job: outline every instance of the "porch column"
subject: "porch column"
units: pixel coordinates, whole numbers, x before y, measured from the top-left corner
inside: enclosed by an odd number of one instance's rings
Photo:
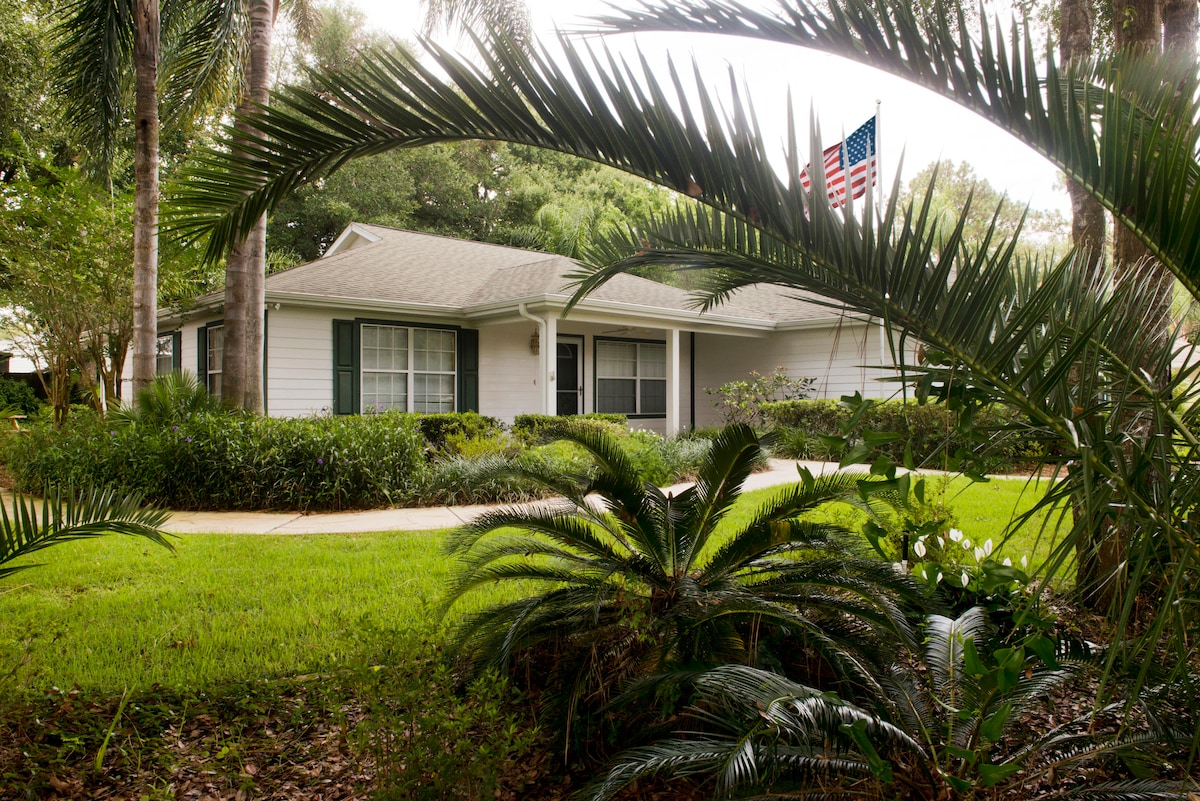
[[[680,367],[680,331],[676,329],[668,329],[666,345],[666,408],[665,431],[666,435],[675,435],[681,430],[680,389],[681,372]]]
[[[543,404],[546,415],[557,415],[557,378],[556,374],[557,366],[557,315],[552,311],[546,311],[545,340],[542,346],[542,352],[545,360],[542,378],[544,398]]]

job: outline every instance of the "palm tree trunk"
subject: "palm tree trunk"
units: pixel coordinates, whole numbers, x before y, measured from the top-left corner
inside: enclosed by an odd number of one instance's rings
[[[1088,250],[1093,264],[1102,265],[1105,260],[1106,217],[1102,205],[1092,197],[1075,180],[1067,179],[1067,187],[1072,209],[1072,243]],[[1093,8],[1090,0],[1063,0],[1060,10],[1060,38],[1059,47],[1060,59],[1063,64],[1092,55],[1093,40]]]
[[[1127,582],[1124,568],[1130,543],[1136,534],[1129,522],[1118,520],[1115,526],[1106,526],[1095,532],[1087,553],[1080,555],[1077,586],[1082,590],[1084,602],[1115,620],[1120,616],[1120,608]],[[1138,270],[1149,280],[1158,282],[1160,289],[1143,313],[1148,325],[1159,319],[1163,327],[1169,325],[1169,308],[1174,276],[1160,264],[1152,260],[1146,247],[1129,228],[1114,220],[1113,255],[1114,265],[1120,277]],[[1113,22],[1114,44],[1117,49],[1138,53],[1148,53],[1160,49],[1162,44],[1162,0],[1113,0]],[[1133,440],[1144,443],[1156,434],[1146,423],[1130,419],[1123,422]],[[1133,441],[1126,446],[1126,458],[1133,458]],[[1156,376],[1159,381],[1166,382],[1170,376]]]
[[[1200,7],[1195,0],[1163,0],[1162,13],[1164,49],[1190,55],[1194,57],[1198,32],[1200,25]]]
[[[1101,204],[1089,195],[1083,187],[1069,177],[1066,182],[1072,210],[1072,244],[1087,251],[1096,270],[1102,269],[1105,261],[1107,216]],[[1063,0],[1060,10],[1060,28],[1059,55],[1062,64],[1089,56],[1093,48],[1093,7],[1090,0]],[[1077,570],[1076,575],[1077,587],[1098,586],[1100,573],[1097,555],[1099,537],[1085,520],[1085,498],[1079,496],[1074,499],[1072,510],[1075,525],[1085,529],[1084,535],[1078,538],[1076,549]],[[1079,386],[1078,375],[1074,375],[1073,385]]]
[[[134,162],[135,184],[134,253],[134,282],[133,389],[135,394],[154,380],[155,375],[157,326],[157,243],[159,188],[158,178],[159,122],[156,90],[160,27],[158,0],[134,0],[135,28],[134,60],[135,66],[135,145]]]
[[[227,403],[257,413],[263,412],[263,359],[264,339],[266,218],[264,214],[247,237],[233,245],[227,264],[225,315],[225,369],[223,386]],[[245,90],[237,110],[240,115],[251,112],[260,104],[265,105],[269,99],[269,66],[274,23],[278,12],[278,0],[254,0],[251,5],[251,39],[245,76]],[[239,120],[234,123],[238,130],[250,133],[254,130]]]

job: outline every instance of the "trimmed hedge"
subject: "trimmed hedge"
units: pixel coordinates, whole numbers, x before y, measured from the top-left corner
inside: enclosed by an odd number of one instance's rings
[[[512,428],[513,434],[530,444],[549,440],[555,437],[554,429],[561,425],[565,419],[594,421],[624,427],[628,425],[627,417],[623,414],[603,413],[589,413],[566,418],[559,416],[540,414],[523,414],[515,416]]]
[[[392,412],[359,416],[316,416],[284,420],[212,410],[164,423],[140,421],[133,417],[101,419],[91,408],[76,408],[61,429],[54,430],[45,414],[24,434],[7,438],[4,456],[19,491],[40,493],[47,485],[110,485],[142,493],[149,502],[177,510],[285,510],[318,511],[448,503],[505,503],[539,498],[542,490],[519,478],[496,476],[497,467],[516,459],[537,459],[566,474],[586,474],[591,464],[579,449],[566,443],[521,446],[496,419],[474,413],[421,415]],[[647,431],[629,431],[620,415],[593,415],[598,425],[610,426],[645,479],[663,485],[691,477],[710,444],[704,438],[664,438]],[[522,442],[549,433],[563,418],[526,415]]]
[[[974,414],[974,431],[966,434],[957,429],[958,413],[941,404],[930,403],[921,405],[911,401],[883,401],[872,405],[849,436],[860,439],[864,431],[901,434],[900,440],[877,447],[879,452],[902,463],[906,444],[910,446],[913,459],[917,466],[940,468],[960,449],[982,454],[990,472],[1001,472],[1030,466],[1046,458],[1045,442],[1023,432],[1020,415],[1002,406],[985,407]],[[785,455],[794,458],[835,459],[841,454],[833,454],[819,439],[819,435],[842,436],[839,425],[849,420],[850,410],[833,400],[796,400],[764,404],[764,415]]]
[[[46,425],[36,426],[27,435],[9,438],[6,459],[18,490],[39,492],[47,485],[114,485],[143,492],[149,502],[180,510],[334,510],[377,507],[409,501],[424,479],[426,446],[417,417],[392,412],[366,416],[324,416],[284,419],[207,412],[165,429],[136,425],[118,426],[86,411],[76,411],[58,432]]]

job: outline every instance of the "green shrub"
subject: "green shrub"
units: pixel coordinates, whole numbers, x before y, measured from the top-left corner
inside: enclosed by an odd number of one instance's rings
[[[580,419],[627,427],[627,416],[620,414],[598,413],[589,413],[569,417],[539,414],[524,414],[515,416],[512,428],[513,433],[530,445],[555,438],[554,431],[563,425],[563,421]]]
[[[462,439],[485,438],[501,434],[504,428],[498,419],[473,412],[425,413],[417,416],[419,422],[421,433],[433,452],[441,452],[445,450],[449,439],[453,437]]]
[[[765,376],[754,370],[750,371],[746,378],[728,382],[716,388],[705,388],[705,393],[714,396],[713,404],[721,414],[725,424],[744,423],[760,429],[764,423],[765,406],[770,403],[811,398],[815,393],[816,379],[809,377],[790,378],[783,366],[777,366],[772,373]]]
[[[93,414],[75,413],[60,431],[40,424],[26,436],[11,440],[6,457],[19,489],[37,491],[47,484],[110,484],[143,492],[148,500],[174,509],[289,509],[306,511],[377,507],[410,500],[421,485],[425,470],[425,444],[414,416],[394,412],[365,416],[282,419],[207,412],[163,429],[111,425]]]
[[[0,376],[0,409],[17,409],[21,414],[32,415],[43,403],[38,399],[34,390],[30,385],[22,381]]]
[[[958,413],[940,404],[920,404],[902,401],[884,401],[872,404],[849,435],[850,440],[860,439],[864,432],[901,434],[899,440],[878,446],[878,452],[900,463],[908,446],[916,466],[939,467],[951,465],[958,451],[981,453],[991,473],[1029,466],[1043,458],[1043,443],[1023,433],[1020,415],[999,405],[975,411],[972,430],[964,431],[959,425]],[[768,425],[774,430],[776,454],[790,458],[830,459],[841,456],[821,440],[820,436],[843,437],[840,426],[851,419],[851,410],[834,400],[795,400],[764,404],[764,414]]]

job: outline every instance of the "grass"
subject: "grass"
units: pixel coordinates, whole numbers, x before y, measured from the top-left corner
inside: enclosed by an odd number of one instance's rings
[[[207,686],[252,677],[258,679],[324,670],[350,659],[366,635],[384,629],[394,638],[415,641],[437,634],[437,604],[449,569],[438,550],[439,533],[389,533],[301,536],[191,535],[178,539],[175,553],[122,536],[68,544],[40,554],[45,565],[16,575],[0,588],[0,676],[10,673],[24,685],[119,689],[156,684],[171,686]]]
[[[996,558],[1010,557],[1017,564],[1024,555],[1032,569],[1038,569],[1049,555],[1061,524],[1057,515],[1041,510],[1016,531],[1008,532],[1009,525],[1034,505],[1045,489],[1045,485],[1020,478],[997,478],[985,483],[975,483],[964,477],[943,478],[939,476],[927,477],[926,496],[931,503],[947,505],[952,515],[953,524],[975,543],[982,543],[990,538],[996,546]],[[739,504],[722,523],[723,528],[728,529],[747,522],[753,510],[767,500],[778,489],[768,488],[745,493]],[[826,518],[855,529],[866,517],[841,505],[820,513]]]
[[[39,554],[44,566],[18,574],[0,588],[0,691],[12,686],[122,690],[152,685],[202,687],[249,679],[263,679],[329,670],[361,655],[366,642],[388,637],[401,649],[440,639],[439,602],[450,567],[440,555],[440,532],[383,532],[370,534],[293,536],[189,535],[180,538],[174,555],[140,540],[117,537],[68,544]],[[1009,520],[1034,502],[1036,491],[1023,481],[998,479],[984,485],[953,478],[944,489],[957,524],[974,542],[1000,542]],[[1049,552],[1049,538],[1036,519],[997,549],[1017,562],[1025,554],[1036,568]],[[748,492],[725,524],[734,526],[775,490]],[[474,604],[498,600],[494,594],[475,593]],[[455,607],[458,614],[471,610],[471,599]]]
[[[118,537],[72,543],[36,554],[45,565],[16,575],[0,586],[0,797],[103,797],[118,788],[144,798],[285,791],[294,799],[362,795],[391,799],[564,798],[573,785],[547,733],[538,731],[533,709],[492,676],[463,691],[443,656],[439,602],[451,567],[440,554],[441,532],[383,532],[357,535],[270,536],[209,534],[180,537],[174,554],[138,539]],[[1012,515],[1034,502],[1018,480],[972,486],[954,479],[944,489],[958,526],[976,541],[998,538]],[[1031,553],[1036,564],[1047,550],[1033,525],[1003,545],[1005,554]],[[724,525],[735,525],[777,488],[748,493]],[[499,589],[477,592],[454,608],[457,615],[503,598]]]

